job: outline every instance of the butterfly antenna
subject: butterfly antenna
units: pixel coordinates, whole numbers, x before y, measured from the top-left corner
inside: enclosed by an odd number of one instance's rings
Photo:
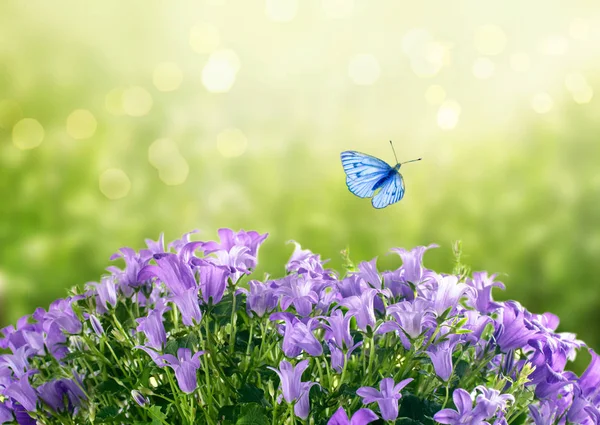
[[[397,158],[396,153],[392,142],[390,139],[390,144],[392,148],[396,162],[396,163],[400,163],[399,162]]]
[[[412,162],[420,161],[423,159],[421,158],[419,158],[417,159],[410,160],[402,163],[400,164],[404,164]]]

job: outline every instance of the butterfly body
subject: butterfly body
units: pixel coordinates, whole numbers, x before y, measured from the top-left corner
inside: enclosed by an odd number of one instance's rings
[[[405,191],[403,179],[399,171],[402,164],[398,163],[393,167],[381,160],[372,156],[355,151],[343,151],[341,155],[342,164],[347,177],[346,182],[348,189],[355,195],[362,198],[372,198],[372,203],[373,207],[380,209],[399,201],[403,198]]]

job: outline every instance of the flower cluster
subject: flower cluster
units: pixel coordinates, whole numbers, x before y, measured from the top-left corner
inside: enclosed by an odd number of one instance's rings
[[[218,242],[191,241],[191,233],[165,247],[162,237],[138,252],[124,247],[111,259],[121,261],[121,267],[109,267],[99,283],[88,283],[68,296],[0,331],[0,424],[68,424],[91,423],[128,424],[232,424],[236,423],[289,424],[309,420],[311,424],[358,425],[373,423],[424,424],[600,424],[600,359],[591,348],[592,362],[580,377],[564,368],[585,344],[569,333],[557,333],[558,318],[550,313],[532,314],[515,301],[494,302],[491,288],[504,286],[492,275],[478,271],[468,278],[464,273],[442,274],[423,268],[424,251],[434,246],[392,250],[403,262],[397,270],[380,272],[375,260],[353,265],[348,257],[344,276],[326,267],[320,257],[296,244],[282,278],[250,279],[266,234],[220,229]]]

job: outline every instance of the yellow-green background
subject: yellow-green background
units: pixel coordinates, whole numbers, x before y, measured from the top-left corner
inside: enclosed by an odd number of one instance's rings
[[[452,270],[451,242],[462,239],[466,261],[475,270],[499,271],[509,290],[497,297],[516,299],[534,312],[553,311],[561,317],[561,330],[574,332],[600,350],[600,174],[600,104],[598,98],[600,55],[600,5],[593,1],[481,1],[318,0],[78,1],[4,1],[0,5],[0,286],[2,294],[0,324],[6,324],[66,293],[66,287],[98,279],[113,252],[122,246],[142,247],[144,238],[155,238],[164,231],[168,241],[198,227],[202,239],[213,239],[219,226],[271,233],[260,253],[260,272],[280,273],[293,247],[284,244],[292,238],[341,267],[339,251],[348,245],[355,262],[379,256],[381,269],[399,266],[399,258],[385,255],[389,248],[438,243],[443,248],[427,253],[426,265],[440,271]],[[394,161],[388,140],[392,139],[401,160],[424,156],[424,161],[403,167],[407,196],[398,204],[379,211],[347,192],[339,152],[351,148]]]

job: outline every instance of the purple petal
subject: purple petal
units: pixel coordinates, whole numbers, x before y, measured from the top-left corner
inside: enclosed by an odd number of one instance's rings
[[[369,404],[378,400],[382,398],[382,394],[377,390],[375,388],[369,387],[360,387],[356,392],[356,394],[363,398],[363,404]]]

